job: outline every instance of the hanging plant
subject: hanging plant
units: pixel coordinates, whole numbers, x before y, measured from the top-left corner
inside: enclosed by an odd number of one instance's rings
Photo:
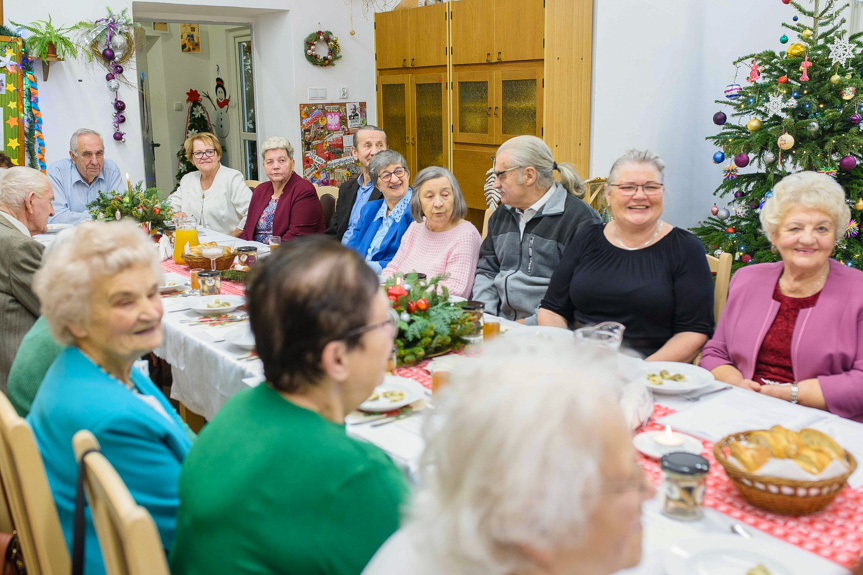
[[[338,39],[330,30],[319,30],[308,35],[304,41],[304,51],[307,61],[317,66],[326,67],[333,65],[335,60],[341,58],[341,51]],[[325,42],[328,48],[328,53],[322,55],[317,53],[317,42]]]
[[[31,55],[35,58],[57,57],[61,58],[77,56],[77,47],[66,34],[75,27],[54,27],[50,14],[48,20],[37,20],[27,24],[20,24],[10,20],[10,24],[27,31],[31,33],[27,40]]]

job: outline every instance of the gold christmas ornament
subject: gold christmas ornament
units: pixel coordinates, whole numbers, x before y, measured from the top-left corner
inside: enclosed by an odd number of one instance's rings
[[[778,138],[777,143],[779,148],[783,150],[787,150],[793,147],[795,141],[793,137],[789,134],[783,134]]]
[[[807,39],[811,37],[813,34],[812,30],[808,29],[805,29],[802,33],[801,35],[802,37]]]
[[[835,74],[831,76],[830,81],[831,83],[835,85],[839,84],[841,80],[841,76],[837,75],[839,74]]]
[[[791,58],[803,56],[805,53],[805,46],[799,43],[795,43],[790,46],[787,50],[787,57]]]
[[[763,124],[758,118],[751,118],[747,123],[747,127],[750,132],[755,132],[761,129]]]
[[[854,205],[854,208],[859,211],[863,211],[863,197],[859,198],[858,198]]]

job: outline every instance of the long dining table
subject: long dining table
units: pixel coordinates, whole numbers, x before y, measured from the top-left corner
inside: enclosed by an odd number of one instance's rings
[[[667,424],[702,441],[703,454],[710,462],[704,518],[684,523],[661,514],[659,493],[643,506],[644,554],[640,566],[621,572],[630,575],[695,575],[709,572],[696,565],[701,553],[738,553],[743,567],[748,557],[766,553],[785,568],[771,574],[836,575],[848,573],[863,552],[863,468],[850,477],[849,484],[825,511],[802,517],[781,516],[757,509],[743,500],[711,453],[715,442],[730,433],[780,424],[789,428],[813,427],[825,431],[863,463],[863,425],[823,412],[736,388],[691,401],[672,395],[654,395],[653,415],[646,429],[660,429]],[[173,375],[172,397],[209,421],[236,392],[263,383],[263,365],[256,356],[230,342],[229,332],[242,326],[242,314],[238,323],[222,325],[196,325],[197,314],[189,309],[182,294],[164,295],[164,344],[154,352],[171,364]],[[369,425],[365,415],[352,413],[345,422],[348,434],[374,444],[386,451],[412,481],[417,481],[423,447],[421,412],[427,407],[432,382],[427,360],[411,367],[397,369],[394,374],[414,380],[429,391],[411,409],[419,413],[381,425]],[[257,245],[263,255],[269,248],[206,230],[198,231],[201,241]],[[659,486],[659,463],[641,454],[640,461],[648,476]],[[168,259],[162,263],[165,272],[188,276],[188,269]],[[243,294],[243,285],[223,281],[222,293]],[[731,534],[731,526],[742,524],[751,539]],[[518,324],[501,320],[503,331],[524,329]],[[52,235],[36,237],[48,245],[53,239]],[[740,575],[746,575],[747,569],[741,567]]]

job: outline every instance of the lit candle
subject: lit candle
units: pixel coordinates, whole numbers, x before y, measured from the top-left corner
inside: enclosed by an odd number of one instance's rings
[[[664,434],[657,434],[653,437],[655,442],[663,446],[674,447],[683,445],[684,441],[681,435],[673,432],[670,425],[666,425]]]
[[[129,198],[131,201],[132,197],[132,186],[129,173],[126,173],[127,184],[128,188]]]

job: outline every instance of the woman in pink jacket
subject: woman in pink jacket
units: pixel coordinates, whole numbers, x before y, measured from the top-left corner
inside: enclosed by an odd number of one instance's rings
[[[803,405],[829,411],[843,417],[863,422],[863,273],[829,258],[851,217],[842,187],[827,175],[804,171],[786,177],[773,189],[774,195],[765,202],[760,218],[763,229],[781,258],[781,262],[755,265],[739,270],[732,280],[728,302],[712,339],[705,345],[700,365],[710,370],[718,380]]]

